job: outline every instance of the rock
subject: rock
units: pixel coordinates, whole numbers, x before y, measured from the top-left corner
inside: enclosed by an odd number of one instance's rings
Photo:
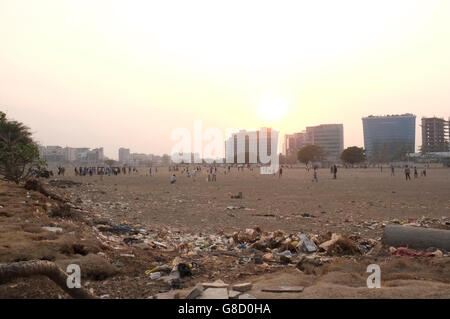
[[[169,292],[155,294],[154,299],[179,299],[179,294],[178,292],[169,291]]]
[[[277,286],[273,287],[264,288],[260,291],[264,292],[281,293],[296,293],[303,292],[304,288],[303,286]]]
[[[228,291],[227,288],[207,288],[198,299],[229,299],[228,295]]]
[[[238,299],[256,299],[256,297],[247,293],[246,293],[239,295]]]
[[[243,293],[238,291],[232,290],[230,290],[228,294],[229,294],[229,299],[238,299],[238,297]]]
[[[200,296],[204,290],[202,285],[201,284],[197,284],[197,285],[193,287],[186,297],[186,299],[194,299]]]
[[[216,280],[215,282],[211,283],[202,283],[202,285],[204,289],[211,288],[228,288],[229,286],[229,285],[225,283],[221,280]]]
[[[51,227],[45,226],[43,227],[42,228],[42,229],[52,232],[59,233],[57,232],[62,232],[63,230],[62,228],[58,227]]]
[[[243,292],[244,292],[248,291],[252,289],[252,283],[240,283],[242,284],[237,284],[232,286],[232,289],[236,291]]]

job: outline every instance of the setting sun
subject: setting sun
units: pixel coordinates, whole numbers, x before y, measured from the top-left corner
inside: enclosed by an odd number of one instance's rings
[[[288,107],[288,104],[286,100],[278,96],[266,96],[259,101],[257,106],[259,115],[263,120],[271,123],[282,120],[286,115]]]

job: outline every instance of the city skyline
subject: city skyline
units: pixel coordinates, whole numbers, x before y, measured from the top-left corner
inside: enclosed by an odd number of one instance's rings
[[[327,125],[343,125],[336,123],[320,123],[322,124],[308,125],[303,129],[297,129],[296,131],[289,133],[279,134],[278,143],[278,152],[285,155],[286,147],[285,143],[287,137],[299,134],[304,134],[308,128],[310,128]],[[422,126],[418,121],[415,125],[415,152],[420,151],[423,139]],[[130,151],[131,147],[127,145],[122,145],[115,149],[104,153],[109,159],[120,160],[120,157],[117,152],[124,148]],[[365,147],[363,129],[361,129],[361,135],[362,141],[361,145],[350,144],[345,142],[345,131],[344,129],[343,148],[344,149],[351,146]],[[145,154],[159,156],[170,155],[170,151],[159,154],[151,151],[146,151],[138,150],[132,153],[135,154]],[[377,114],[371,114],[362,118],[379,117],[384,117],[399,116],[394,114],[381,115]],[[59,147],[80,148],[80,149],[85,148],[85,146],[80,147],[66,144],[60,144]],[[431,119],[435,118],[440,119],[446,119],[446,117],[421,117],[417,116],[417,118],[424,119]],[[239,128],[235,131],[251,131],[256,129]],[[40,143],[40,145],[48,147],[49,146],[57,146],[54,144],[48,144]],[[103,146],[94,146],[96,145],[87,148],[95,148],[99,147],[104,148]],[[232,136],[226,136],[225,141],[229,139]],[[168,145],[173,146],[173,143]],[[449,121],[450,117],[448,117]]]
[[[278,134],[277,153],[287,155],[297,151],[304,146],[311,144],[321,146],[330,155],[334,153],[332,161],[338,161],[341,151],[349,146],[345,146],[343,135],[345,131],[342,124],[330,123],[308,126],[303,130],[299,130],[293,133],[282,135]],[[382,134],[384,135],[383,139],[394,133],[390,138],[397,138],[396,135],[401,134],[406,134],[411,137],[420,134],[421,142],[429,138],[429,127],[424,132],[423,127],[424,121],[442,121],[448,126],[450,122],[450,116],[448,122],[445,118],[431,117],[421,117],[421,124],[418,125],[421,129],[420,133],[416,130],[416,115],[408,113],[404,114],[370,115],[362,118],[363,124],[369,120],[381,120],[384,125],[392,126],[393,125],[397,126],[397,119],[406,118],[414,118],[412,133],[399,133],[404,129],[400,126],[390,133],[389,132],[393,127],[384,133],[385,129],[381,130]],[[53,155],[55,149],[59,149],[59,156],[71,157],[75,157],[80,155],[66,155],[73,152],[80,153],[101,150],[101,157],[103,157],[103,147],[93,148],[67,146],[44,145],[40,144],[41,156],[43,149],[48,149],[47,152]],[[131,153],[131,149],[123,146],[117,149],[118,156],[104,156],[110,159],[116,160],[119,162],[127,162],[133,157],[144,157],[151,156],[161,157],[165,155],[171,156],[171,152],[160,154],[156,154],[152,152],[144,152],[136,151]],[[248,133],[257,134],[258,130],[239,129],[225,137],[224,144],[228,143],[232,137],[241,134],[247,135]],[[441,151],[447,152],[449,143],[448,136],[448,129],[442,128],[441,146]],[[416,140],[410,140],[412,145],[411,149],[419,152],[422,148],[423,144],[417,144]],[[364,142],[361,147],[365,148],[370,156],[371,146]],[[225,158],[227,149],[222,156],[217,158]],[[375,126],[370,134],[374,134]],[[267,128],[270,130],[274,128]]]

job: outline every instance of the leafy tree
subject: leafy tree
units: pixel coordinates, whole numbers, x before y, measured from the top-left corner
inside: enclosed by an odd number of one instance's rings
[[[326,154],[326,152],[320,147],[316,145],[307,145],[298,151],[297,156],[298,160],[303,163],[307,164],[309,162],[319,161],[323,160]]]
[[[33,169],[41,169],[46,163],[39,158],[39,151],[36,143],[32,140],[31,133],[25,125],[19,122],[7,119],[6,114],[0,111],[0,175],[2,175],[4,179],[18,183],[22,180],[26,179],[31,176]]]
[[[169,155],[168,154],[164,154],[162,157],[162,163],[166,164],[170,164],[171,159]]]
[[[364,162],[366,159],[365,149],[355,146],[352,147],[349,147],[344,150],[341,154],[341,160],[346,163],[352,164]]]
[[[108,160],[105,160],[105,164],[109,166],[113,166],[118,164],[118,162],[114,160],[110,159],[106,159]]]

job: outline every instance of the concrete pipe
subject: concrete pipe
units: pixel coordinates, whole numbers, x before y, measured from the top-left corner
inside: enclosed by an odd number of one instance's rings
[[[445,250],[450,252],[450,230],[424,228],[408,226],[396,225],[386,225],[383,237],[383,243],[390,246],[399,247],[406,246],[410,248],[421,249],[425,249],[432,247]]]

